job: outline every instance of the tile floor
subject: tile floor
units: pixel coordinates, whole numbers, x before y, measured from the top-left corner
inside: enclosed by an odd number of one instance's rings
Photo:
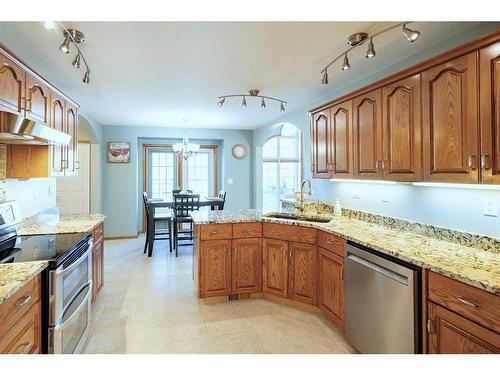
[[[93,305],[92,330],[85,352],[90,353],[217,353],[221,354],[238,353],[262,354],[297,353],[330,353],[343,354],[356,352],[328,321],[314,314],[263,299],[259,299],[225,302],[205,302],[196,298],[192,277],[192,256],[190,248],[182,247],[178,258],[166,250],[168,242],[157,242],[152,259],[143,254],[144,237],[134,240],[123,240],[105,241],[105,285],[98,299]]]

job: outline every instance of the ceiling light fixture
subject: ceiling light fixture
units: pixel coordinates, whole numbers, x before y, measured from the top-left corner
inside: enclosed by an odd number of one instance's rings
[[[63,43],[59,46],[59,50],[67,54],[70,52],[70,48],[71,42],[77,50],[77,54],[71,64],[76,68],[80,68],[82,59],[86,69],[86,71],[82,80],[83,83],[90,84],[90,68],[78,44],[84,43],[85,39],[85,35],[81,31],[74,29],[67,29],[61,22],[57,21],[46,21],[44,24],[47,30],[52,22],[54,28],[58,25],[62,30],[64,39]]]
[[[372,38],[370,38],[366,55],[366,58],[371,58],[375,56],[376,54],[374,47]]]
[[[284,104],[287,104],[287,102],[281,99],[276,98],[272,97],[259,95],[260,90],[255,89],[251,89],[253,90],[249,90],[249,94],[238,94],[219,96],[217,104],[220,108],[225,102],[226,98],[241,97],[242,99],[242,106],[247,107],[247,102],[246,97],[253,98],[257,98],[261,99],[260,107],[266,108],[266,104],[265,100],[279,102],[280,104],[280,111],[284,113],[285,109]]]
[[[184,117],[184,134],[182,143],[175,143],[172,147],[174,152],[180,157],[186,160],[191,156],[199,151],[200,147],[200,144],[191,143],[189,142],[188,133],[188,127],[187,125],[188,119]]]
[[[410,42],[415,42],[420,36],[422,34],[418,31],[407,28],[406,25],[414,22],[410,21],[395,24],[370,35],[366,33],[356,33],[349,36],[348,41],[347,40],[349,47],[343,52],[336,57],[321,70],[322,76],[321,84],[328,84],[328,77],[327,72],[328,68],[338,61],[343,58],[342,70],[348,70],[350,66],[348,55],[351,51],[359,46],[364,44],[365,41],[369,39],[368,49],[366,54],[366,58],[370,58],[376,55],[373,43],[373,39],[391,30],[402,27],[403,29],[403,33]]]

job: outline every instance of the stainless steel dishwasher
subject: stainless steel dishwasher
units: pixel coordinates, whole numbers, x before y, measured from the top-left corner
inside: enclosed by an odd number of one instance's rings
[[[345,248],[345,329],[347,341],[362,353],[418,353],[420,349],[420,316],[419,291],[420,269],[351,243],[346,243]]]

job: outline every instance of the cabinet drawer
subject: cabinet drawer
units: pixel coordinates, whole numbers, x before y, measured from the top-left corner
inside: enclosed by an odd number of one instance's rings
[[[245,238],[262,237],[262,223],[240,223],[236,224],[233,224],[233,238]]]
[[[323,248],[330,251],[339,256],[343,258],[344,256],[344,250],[345,240],[332,234],[318,230],[318,245]]]
[[[316,229],[312,228],[305,227],[301,227],[296,225],[278,224],[272,223],[263,223],[263,236],[266,238],[271,238],[289,241],[304,243],[316,244]]]
[[[94,242],[97,242],[102,239],[104,234],[103,223],[101,223],[94,229],[93,234],[93,238]]]
[[[10,330],[0,339],[0,353],[5,354],[36,354],[40,352],[41,322],[41,302],[39,301],[31,307],[31,309],[13,326],[9,326]]]
[[[201,225],[201,240],[222,239],[232,239],[232,224],[208,224],[206,225]]]
[[[0,305],[0,338],[4,336],[13,325],[20,320],[23,315],[27,313],[30,309],[40,298],[40,281],[41,275],[39,274],[31,280],[13,295]]]
[[[430,300],[488,328],[500,333],[500,297],[482,290],[444,276],[433,272],[428,272],[428,295]]]

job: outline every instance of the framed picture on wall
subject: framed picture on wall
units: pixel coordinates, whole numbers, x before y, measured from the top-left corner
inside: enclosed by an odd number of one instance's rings
[[[130,163],[130,142],[108,142],[107,153],[107,158],[108,162],[113,163]]]

